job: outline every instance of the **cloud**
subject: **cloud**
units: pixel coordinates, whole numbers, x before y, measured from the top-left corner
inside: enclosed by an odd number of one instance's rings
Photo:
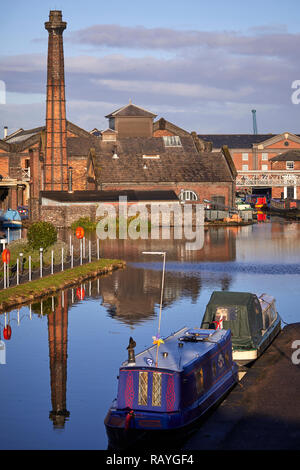
[[[218,100],[237,100],[241,97],[247,96],[253,92],[252,87],[245,87],[238,90],[229,90],[198,84],[193,84],[173,82],[173,83],[157,81],[119,80],[103,79],[97,80],[92,78],[92,82],[99,86],[105,86],[110,89],[114,90],[138,93],[154,93],[160,95],[169,95],[201,99]]]
[[[206,127],[212,132],[213,127],[223,133],[230,126],[237,132],[241,132],[248,121],[251,127],[251,108],[259,109],[258,123],[272,132],[272,123],[289,120],[292,133],[291,125],[296,126],[296,106],[291,108],[291,83],[299,77],[298,66],[299,34],[290,34],[280,25],[268,25],[251,29],[247,33],[233,32],[178,31],[165,28],[126,27],[115,25],[98,25],[68,34],[64,39],[72,43],[72,56],[65,56],[65,69],[67,108],[70,113],[70,119],[86,128],[105,127],[104,115],[126,104],[130,97],[137,104],[165,117],[180,126],[195,130]],[[34,120],[41,116],[44,123],[47,53],[41,54],[29,54],[0,57],[0,79],[5,82],[8,96],[7,118],[4,109],[3,121],[13,122],[13,112],[17,123],[22,115],[24,122],[19,127],[31,127]],[[82,54],[82,49],[73,47],[75,43],[94,47],[94,52],[87,55]],[[140,49],[136,57],[133,53],[134,48]],[[282,124],[286,130],[290,126],[285,121]],[[34,105],[30,111],[30,98]],[[20,96],[19,108],[16,104]],[[283,118],[287,109],[289,114]],[[159,49],[168,53],[162,54]],[[37,104],[40,99],[41,107]]]
[[[178,30],[166,28],[148,28],[141,26],[130,27],[113,24],[109,25],[105,24],[101,24],[71,32],[66,37],[66,41],[70,41],[73,43],[122,49],[126,48],[141,49],[176,51],[180,49],[205,47],[211,49],[219,49],[224,50],[230,53],[260,56],[278,56],[291,55],[295,57],[300,45],[300,34],[296,33],[288,33],[283,26],[273,25],[269,25],[253,28],[247,34],[243,34],[233,31],[216,31]]]

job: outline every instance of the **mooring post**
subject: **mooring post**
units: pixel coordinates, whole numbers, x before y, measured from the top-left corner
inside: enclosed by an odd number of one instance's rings
[[[70,233],[69,238],[69,249],[71,253],[72,241],[72,236]]]
[[[97,250],[97,258],[99,261],[100,255],[99,244],[99,240],[98,236],[96,240]]]
[[[84,236],[83,238],[83,258],[87,257],[86,256],[86,242],[85,244],[86,241]]]
[[[6,266],[6,262],[4,262],[4,288],[5,290],[7,286],[6,277],[7,270]]]
[[[61,255],[61,269],[63,272],[64,268],[64,249],[62,246]]]
[[[51,274],[53,274],[53,270],[54,258],[54,252],[55,251],[51,250]]]
[[[17,275],[16,280],[18,286],[19,284],[19,258],[17,258],[16,263],[16,270],[17,268],[16,273],[16,277]]]
[[[82,244],[82,239],[80,239],[80,265],[82,265],[82,256],[83,246],[82,248],[83,242]]]
[[[8,226],[7,231],[7,244],[11,243],[10,242],[10,229]]]
[[[88,245],[89,252],[89,263],[91,263],[91,241],[90,239],[88,244],[89,246]]]
[[[31,255],[29,255],[29,281],[33,280],[32,279],[31,266]]]
[[[71,246],[71,268],[75,267],[74,266],[74,248],[72,244]]]
[[[41,246],[40,251],[40,278],[42,278],[43,274],[43,249]]]

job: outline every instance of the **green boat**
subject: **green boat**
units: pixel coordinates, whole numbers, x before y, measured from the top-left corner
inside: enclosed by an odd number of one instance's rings
[[[247,365],[258,358],[270,344],[281,330],[281,319],[276,309],[275,298],[266,294],[261,294],[258,298],[256,294],[241,292],[235,292],[213,291],[202,321],[201,328],[230,329],[232,336],[233,360],[240,366]]]

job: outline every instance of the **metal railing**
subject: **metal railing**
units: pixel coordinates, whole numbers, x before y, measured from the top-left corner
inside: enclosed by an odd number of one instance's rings
[[[266,172],[256,171],[252,171],[244,172],[240,171],[237,176],[236,181],[236,186],[271,186],[269,187],[279,186],[280,187],[289,185],[290,186],[295,186],[300,185],[300,172],[296,171],[292,173],[288,173],[285,171],[270,171]]]
[[[83,240],[80,240],[79,250],[74,250],[74,245],[70,244],[67,256],[62,246],[60,261],[57,263],[54,262],[54,250],[51,250],[51,260],[50,264],[45,264],[43,257],[43,248],[40,249],[39,267],[34,269],[32,267],[32,259],[30,255],[28,258],[28,269],[24,269],[24,259],[22,255],[18,257],[15,264],[3,263],[3,277],[0,281],[0,289],[3,289],[41,278],[48,275],[53,274],[100,259],[100,248],[99,239],[97,238],[95,242]]]

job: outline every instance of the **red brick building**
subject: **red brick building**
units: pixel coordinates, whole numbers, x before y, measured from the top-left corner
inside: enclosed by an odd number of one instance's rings
[[[267,193],[274,198],[285,198],[287,197],[300,198],[300,169],[298,157],[300,150],[300,135],[296,135],[289,132],[285,132],[277,135],[273,134],[253,134],[211,135],[199,135],[199,137],[206,142],[212,142],[213,151],[219,151],[222,145],[227,145],[231,154],[238,173],[236,181],[237,189],[246,189],[254,192],[263,192]]]
[[[78,217],[78,213],[92,213],[88,201],[90,193],[90,204],[95,206],[98,193],[100,203],[105,191],[146,191],[149,198],[149,191],[161,192],[163,198],[170,197],[170,191],[174,193],[179,200],[202,203],[204,199],[212,199],[230,206],[234,204],[236,170],[227,146],[223,146],[217,151],[211,152],[211,144],[199,138],[195,132],[190,133],[163,119],[154,121],[157,116],[151,112],[131,103],[107,115],[108,125],[107,130],[88,132],[66,120],[63,42],[63,32],[66,27],[60,11],[50,11],[49,20],[44,24],[48,34],[47,92],[46,105],[46,126],[26,131],[22,129],[0,141],[0,166],[4,178],[13,178],[14,189],[10,190],[9,205],[14,209],[18,203],[29,203],[32,219],[49,218],[52,205],[54,213],[59,203],[72,206],[71,215]],[[66,193],[72,194],[68,201],[61,195]],[[52,192],[52,200],[48,195]],[[68,224],[72,217],[68,217]]]

